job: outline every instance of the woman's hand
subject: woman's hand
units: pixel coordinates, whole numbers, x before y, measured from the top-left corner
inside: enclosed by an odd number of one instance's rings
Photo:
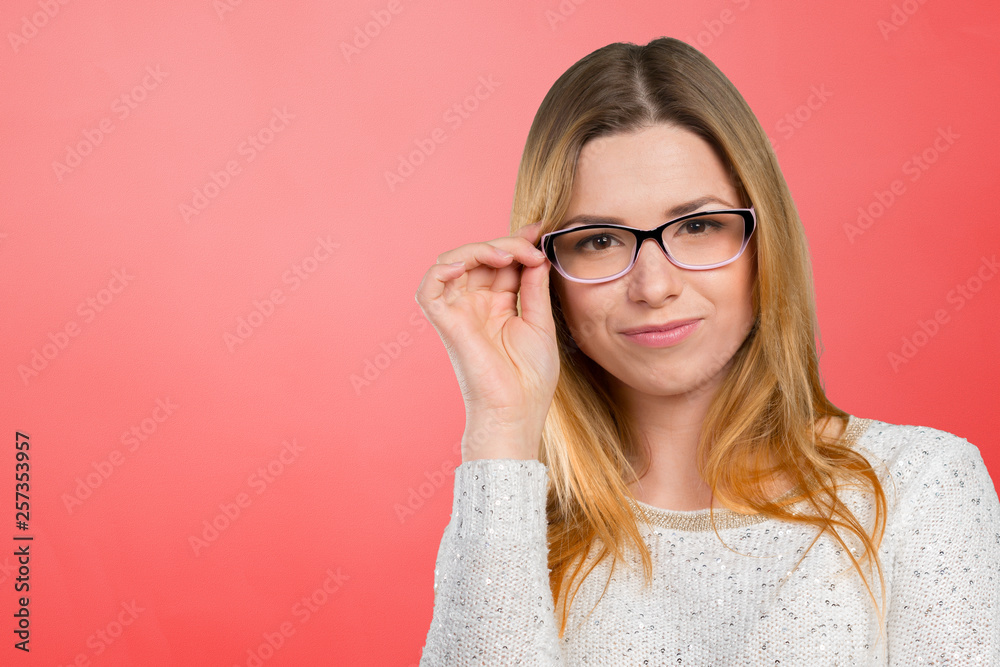
[[[549,292],[549,262],[535,246],[541,223],[534,223],[509,236],[486,242],[469,243],[443,253],[425,275],[417,291],[415,299],[444,342],[459,382],[466,408],[466,429],[462,444],[463,461],[482,458],[537,459],[543,426],[559,375],[559,358]],[[518,317],[516,307],[519,289],[523,316]]]

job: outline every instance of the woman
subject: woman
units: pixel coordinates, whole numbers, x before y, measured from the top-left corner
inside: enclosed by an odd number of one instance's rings
[[[546,95],[530,130],[517,180],[510,236],[461,246],[440,255],[415,296],[446,345],[463,393],[467,421],[455,483],[453,514],[441,542],[435,573],[435,606],[421,665],[743,664],[824,665],[1000,664],[1000,503],[977,446],[942,430],[857,418],[836,407],[825,396],[818,373],[815,308],[806,236],[766,135],[738,91],[706,57],[681,41],[662,37],[644,46],[616,42],[573,64]]]

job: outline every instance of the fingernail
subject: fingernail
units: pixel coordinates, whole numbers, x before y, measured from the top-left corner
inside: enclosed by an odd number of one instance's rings
[[[510,253],[500,249],[497,249],[498,254],[502,257],[506,259],[513,257],[514,256]]]

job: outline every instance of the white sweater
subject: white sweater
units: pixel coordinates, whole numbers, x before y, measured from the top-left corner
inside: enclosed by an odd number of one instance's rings
[[[570,609],[565,636],[559,639],[548,575],[545,501],[549,470],[537,460],[494,459],[469,461],[456,468],[453,511],[440,545],[434,576],[435,606],[420,666],[511,665],[549,666],[610,665],[772,665],[817,667],[828,665],[1000,665],[1000,502],[978,448],[959,436],[928,427],[897,425],[852,416],[842,439],[866,456],[881,477],[889,506],[886,534],[878,551],[886,578],[887,636],[878,641],[877,615],[858,573],[837,542],[824,533],[791,576],[782,582],[817,533],[814,527],[715,509],[716,526],[728,549],[707,524],[709,511],[666,511],[640,502],[634,507],[654,564],[652,588],[644,588],[641,560],[630,550],[630,562],[619,562],[602,600],[588,616],[608,579],[610,555],[585,580]],[[842,490],[840,497],[869,528],[874,506],[859,490]],[[840,533],[860,555],[857,539],[841,529]],[[877,575],[872,590],[880,596]]]

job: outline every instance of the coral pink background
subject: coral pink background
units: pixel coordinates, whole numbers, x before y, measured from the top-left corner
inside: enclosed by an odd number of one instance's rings
[[[992,267],[1000,240],[993,197],[1000,172],[997,126],[1000,12],[995,3],[896,1],[833,3],[745,0],[614,3],[549,0],[510,3],[198,1],[170,2],[15,0],[4,3],[0,131],[3,143],[0,261],[2,429],[0,543],[0,663],[47,665],[415,665],[431,619],[434,558],[449,514],[464,408],[445,349],[413,300],[417,285],[438,254],[459,244],[506,235],[516,169],[534,111],[555,79],[578,58],[607,43],[675,36],[699,45],[741,90],[772,139],[803,219],[813,254],[826,388],[835,403],[857,416],[941,428],[977,444],[996,480],[999,472],[995,329],[1000,281]],[[16,535],[30,535],[30,654],[14,650]],[[30,530],[14,528],[15,432],[30,435]]]

